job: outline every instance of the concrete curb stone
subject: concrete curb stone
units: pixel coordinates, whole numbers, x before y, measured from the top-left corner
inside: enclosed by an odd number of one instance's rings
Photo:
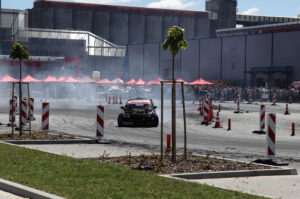
[[[65,199],[65,198],[48,193],[42,191],[29,187],[16,183],[7,180],[1,179],[0,180],[0,190],[6,191],[7,192],[12,193],[19,196],[32,199]]]

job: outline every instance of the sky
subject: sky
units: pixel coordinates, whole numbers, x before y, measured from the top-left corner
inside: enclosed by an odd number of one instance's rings
[[[300,0],[238,0],[238,13],[245,14],[249,14],[269,16],[275,16],[296,17],[300,12]],[[192,10],[196,10],[205,11],[205,0],[60,0],[62,1],[75,2],[94,3],[114,5],[135,6],[143,7],[162,8],[177,9]],[[34,0],[2,0],[2,8],[17,9],[29,9],[33,7]]]

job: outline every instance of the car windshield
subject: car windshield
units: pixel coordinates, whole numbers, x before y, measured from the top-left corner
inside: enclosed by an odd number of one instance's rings
[[[127,102],[125,107],[127,108],[125,109],[141,108],[141,109],[146,108],[151,108],[152,106],[149,100],[131,100]]]

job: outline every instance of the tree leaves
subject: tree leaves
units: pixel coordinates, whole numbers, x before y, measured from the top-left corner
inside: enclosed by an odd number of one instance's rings
[[[166,50],[169,48],[173,56],[175,56],[178,52],[180,48],[185,49],[187,48],[187,44],[185,39],[184,38],[184,29],[180,27],[176,26],[174,26],[168,30],[167,37],[162,46],[163,49]]]
[[[27,47],[17,42],[14,42],[13,46],[13,50],[10,55],[10,58],[14,60],[15,59],[19,59],[19,61],[22,61],[24,59],[28,60],[30,55],[28,51],[27,52]]]

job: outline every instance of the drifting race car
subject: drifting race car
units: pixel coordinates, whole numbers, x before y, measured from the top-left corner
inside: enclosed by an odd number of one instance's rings
[[[129,99],[126,103],[124,107],[123,106],[120,108],[124,110],[124,113],[120,113],[118,117],[118,126],[120,127],[129,125],[136,126],[144,125],[153,127],[157,127],[159,123],[159,120],[155,110],[158,106],[154,106],[152,99],[142,98],[136,98],[132,99]]]

